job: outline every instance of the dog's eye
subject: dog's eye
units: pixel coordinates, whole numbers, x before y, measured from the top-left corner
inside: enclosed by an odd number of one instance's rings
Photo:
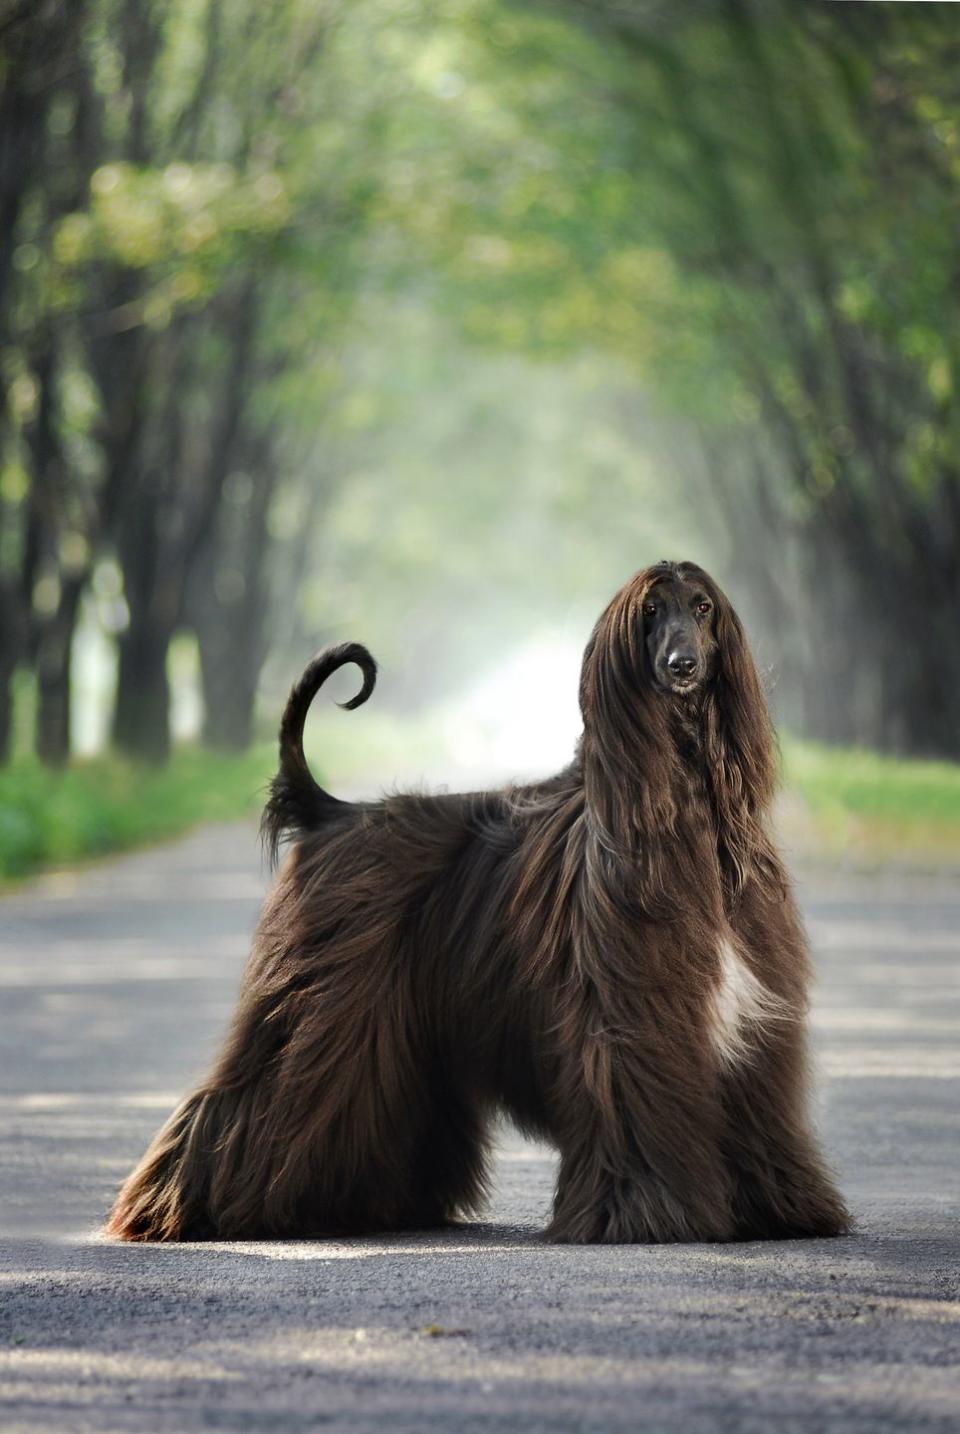
[[[701,615],[706,615],[711,611],[712,605],[709,601],[703,600],[697,604],[697,612]]]
[[[656,605],[652,603],[644,603],[642,609],[644,617],[652,617],[656,615]]]

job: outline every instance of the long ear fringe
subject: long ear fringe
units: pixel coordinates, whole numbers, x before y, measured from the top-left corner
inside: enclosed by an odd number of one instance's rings
[[[770,849],[763,831],[763,819],[774,794],[777,773],[775,748],[764,692],[739,619],[725,596],[716,589],[716,634],[719,651],[719,673],[707,699],[705,715],[706,767],[717,812],[722,859],[731,893],[736,897],[758,860],[767,863]]]
[[[598,622],[585,652],[579,694],[585,729],[581,751],[588,816],[593,819],[604,844],[627,855],[639,833],[656,825],[672,829],[676,821],[674,769],[676,760],[663,704],[652,701],[642,641],[641,607],[646,585],[636,580],[616,595]]]
[[[628,864],[645,910],[659,911],[667,920],[673,909],[669,876],[663,868],[665,836],[675,833],[681,813],[677,800],[683,782],[680,758],[670,732],[668,709],[654,694],[648,676],[642,634],[642,602],[655,570],[639,574],[617,594],[597,623],[586,650],[581,674],[580,699],[585,728],[579,752],[584,784],[584,813],[592,856],[587,869],[612,893]]]

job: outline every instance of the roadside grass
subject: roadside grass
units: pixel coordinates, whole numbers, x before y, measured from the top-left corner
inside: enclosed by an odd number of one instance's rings
[[[49,771],[32,758],[20,758],[0,771],[0,880],[13,880],[45,867],[57,866],[171,837],[200,822],[232,820],[255,814],[262,805],[266,785],[275,768],[275,746],[263,743],[238,756],[212,754],[195,748],[178,749],[164,768],[139,768],[117,757],[103,757],[75,763],[62,772]]]
[[[0,771],[0,886],[46,869],[72,864],[174,837],[201,823],[258,818],[277,767],[276,739],[257,742],[244,753],[226,756],[194,746],[177,747],[165,767],[142,767],[111,754],[77,761],[60,771],[50,771],[29,755],[18,755]],[[428,723],[419,723],[416,733],[387,716],[365,716],[359,738],[341,713],[310,716],[305,745],[310,767],[321,781],[329,773],[333,789],[368,771],[386,769],[404,743],[410,741],[427,766],[437,731]]]
[[[799,799],[808,814],[811,828],[806,844],[811,836],[822,842],[825,852],[873,861],[905,860],[911,863],[960,860],[960,764],[941,761],[893,758],[857,748],[834,748],[786,737],[782,741],[784,787],[789,801]]]
[[[178,748],[165,768],[140,768],[111,755],[75,763],[62,772],[50,772],[32,758],[21,757],[0,771],[0,882],[11,882],[41,869],[73,863],[175,836],[199,823],[257,817],[276,764],[276,744],[265,741],[236,756],[218,755],[192,747]],[[960,864],[960,763],[895,759],[856,749],[834,749],[784,736],[782,747],[785,798],[781,805],[781,824],[792,848],[801,856],[842,857],[855,861]],[[314,771],[330,772],[332,787],[364,772],[386,770],[396,752],[417,747],[425,770],[431,769],[443,736],[427,725],[381,719],[365,722],[359,736],[334,716],[313,724]]]

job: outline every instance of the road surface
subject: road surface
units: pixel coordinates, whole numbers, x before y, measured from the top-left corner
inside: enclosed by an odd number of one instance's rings
[[[79,872],[53,876],[0,900],[0,1289],[0,1428],[40,1433],[219,1430],[586,1431],[911,1431],[955,1431],[960,1423],[958,1220],[960,1209],[960,883],[947,877],[821,875],[800,884],[820,974],[814,1018],[824,1138],[859,1225],[846,1240],[727,1246],[572,1248],[539,1243],[554,1171],[551,1152],[506,1133],[499,1149],[497,1190],[486,1221],[441,1235],[337,1242],[159,1247],[107,1245],[95,1236],[114,1189],[181,1091],[202,1072],[232,1004],[263,882],[252,831],[229,826]]]

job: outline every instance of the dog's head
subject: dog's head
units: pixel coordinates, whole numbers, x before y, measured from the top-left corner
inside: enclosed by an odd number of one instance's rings
[[[703,698],[726,683],[748,689],[750,697],[761,692],[740,622],[730,602],[714,580],[698,564],[665,560],[636,574],[615,596],[597,624],[585,657],[583,697],[592,705],[602,701],[606,706],[631,690],[634,698],[651,697],[669,703],[671,699]]]
[[[620,809],[619,826],[629,808],[635,826],[639,809],[628,788],[646,791],[645,805],[669,823],[676,818],[674,713],[696,721],[702,736],[701,752],[737,882],[742,881],[754,818],[771,798],[775,766],[765,698],[738,616],[720,587],[696,563],[663,561],[636,574],[613,599],[597,623],[585,654],[580,689],[587,750],[594,756],[598,778],[590,784],[600,803],[600,786],[607,787],[606,800]]]
[[[695,564],[664,561],[640,575],[639,590],[635,598],[637,622],[641,625],[644,650],[650,681],[660,692],[677,696],[693,695],[714,679],[717,672],[722,608],[729,605],[709,576]]]

